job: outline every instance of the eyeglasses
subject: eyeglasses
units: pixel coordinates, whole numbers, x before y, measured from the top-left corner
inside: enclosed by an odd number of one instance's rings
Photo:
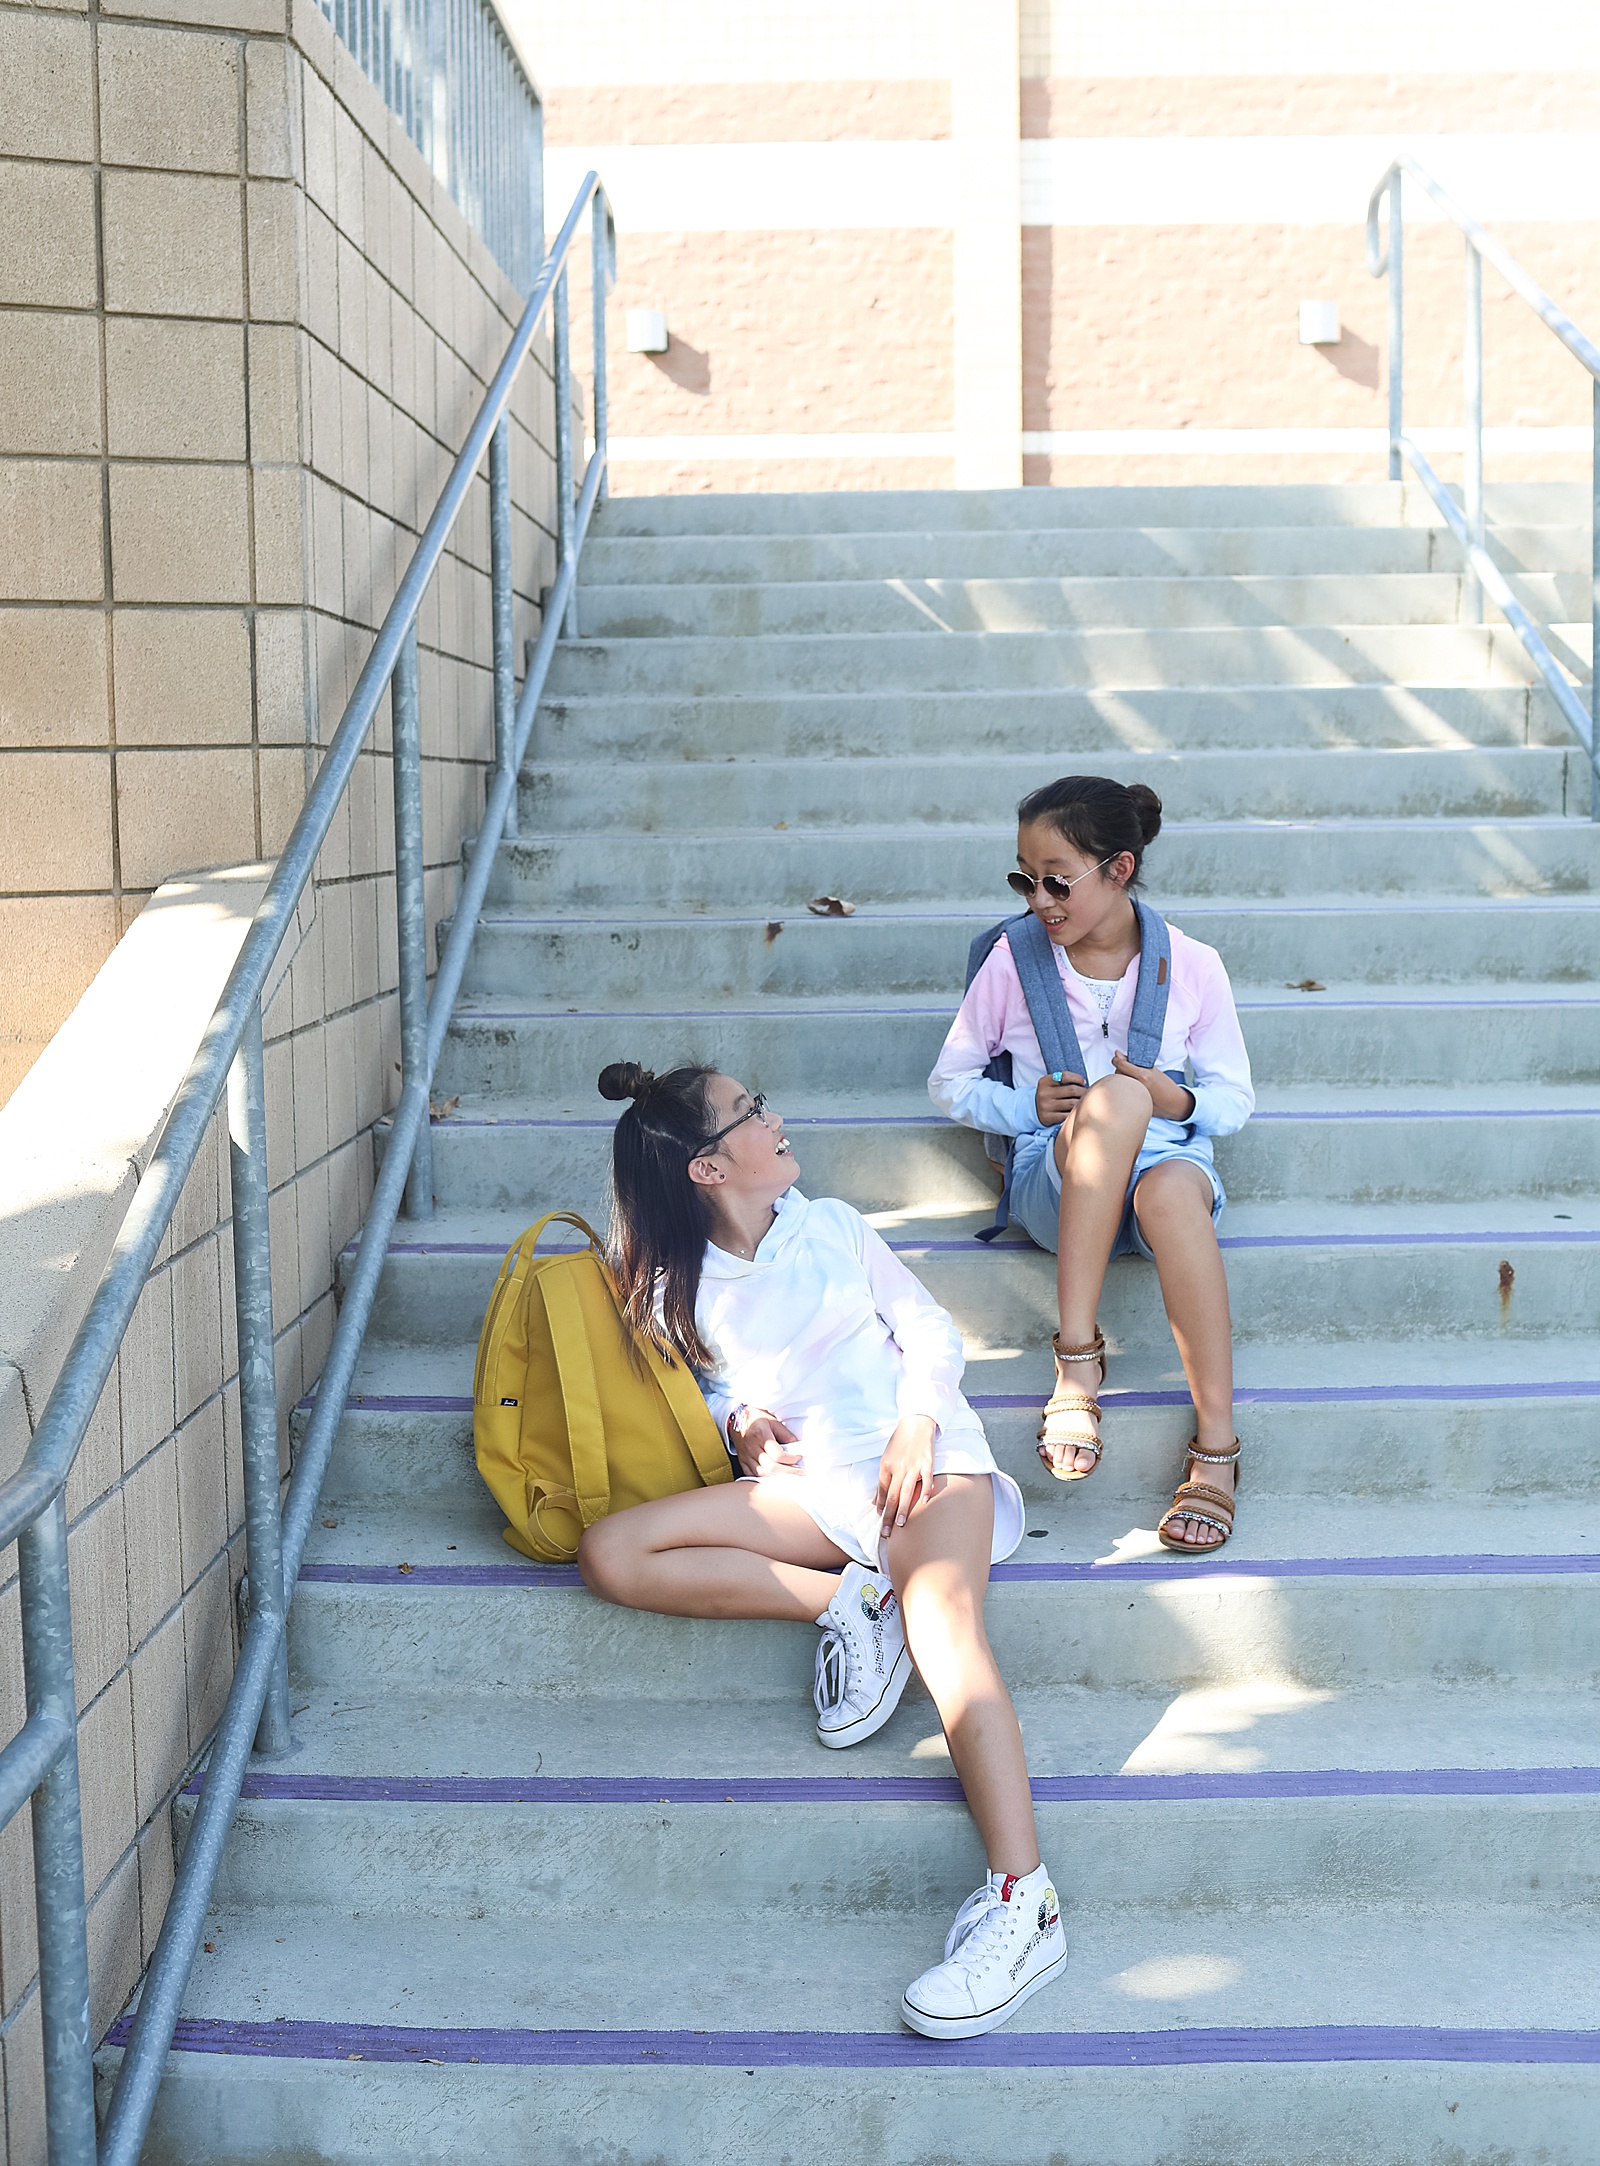
[[[1111,862],[1113,857],[1108,857],[1082,874],[1069,878],[1047,873],[1036,879],[1018,870],[1007,874],[1007,883],[1019,896],[1031,902],[1037,888],[1042,887],[1047,895],[1060,901],[1069,897],[1073,887]]]
[[[726,1138],[740,1126],[751,1120],[764,1118],[767,1102],[765,1094],[759,1092],[753,1098],[749,1108],[728,1125],[694,1148],[689,1155],[695,1157],[708,1155],[715,1151]]]

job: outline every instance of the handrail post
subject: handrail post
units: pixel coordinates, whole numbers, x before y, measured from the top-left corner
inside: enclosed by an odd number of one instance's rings
[[[1600,378],[1593,378],[1592,385],[1591,553],[1591,686],[1590,690],[1591,740],[1591,817],[1600,821]]]
[[[1465,245],[1464,381],[1466,416],[1464,475],[1464,512],[1475,546],[1484,547],[1483,456],[1482,276],[1480,254],[1469,238]],[[1483,593],[1481,583],[1469,567],[1463,594],[1463,615],[1466,622],[1483,622]]]
[[[601,463],[597,501],[604,502],[609,495],[607,346],[606,301],[612,275],[610,212],[604,193],[597,189],[592,204],[593,429],[594,455]]]
[[[1402,174],[1398,164],[1392,171],[1389,186],[1388,277],[1388,337],[1389,479],[1402,479],[1400,440],[1403,430],[1403,253]]]
[[[60,1492],[19,1537],[22,1650],[27,1715],[48,1712],[64,1722],[70,1735],[31,1800],[40,1992],[49,2166],[95,2166],[96,2146],[85,1895],[65,1502]]]
[[[568,277],[564,269],[555,287],[553,307],[554,345],[554,390],[556,410],[557,524],[557,574],[565,569],[573,545],[574,477],[572,430],[572,376],[570,342]],[[569,597],[562,635],[577,638],[577,607],[575,589]]]
[[[404,635],[391,680],[397,937],[403,1087],[417,1075],[426,1073],[428,1025],[422,798],[417,639],[414,619]],[[425,1121],[419,1130],[405,1188],[405,1214],[414,1221],[432,1218],[434,1204],[430,1125]]]
[[[515,704],[515,661],[513,643],[513,600],[510,450],[510,415],[502,417],[491,439],[489,467],[495,764],[501,770],[511,769]],[[514,789],[503,832],[511,837],[517,834],[517,803]]]
[[[277,1619],[281,1633],[287,1616],[282,1561],[278,1420],[273,1327],[262,1015],[258,1002],[247,1022],[227,1079],[232,1229],[250,1610]],[[286,1638],[280,1638],[273,1680],[264,1701],[254,1743],[257,1754],[274,1757],[291,1749]]]

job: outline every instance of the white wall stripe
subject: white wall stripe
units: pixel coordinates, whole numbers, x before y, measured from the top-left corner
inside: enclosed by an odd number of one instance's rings
[[[1035,226],[1154,225],[1354,225],[1363,218],[1369,190],[1398,147],[1406,141],[1481,220],[1600,221],[1600,133],[1429,136],[1076,138],[1021,143],[1022,223]],[[956,143],[905,141],[570,147],[546,152],[546,199],[564,205],[591,164],[604,173],[622,232],[951,228],[962,207]],[[1420,190],[1408,190],[1408,219],[1441,216]]]
[[[1386,453],[1389,438],[1382,428],[1145,429],[1023,432],[1023,453],[1087,457],[1166,455],[1174,456],[1306,453]],[[744,460],[954,457],[957,441],[953,432],[820,433],[611,437],[610,458],[619,463],[693,463]],[[1579,426],[1485,428],[1484,439],[1487,452],[1589,452],[1590,429]],[[1422,450],[1442,452],[1462,450],[1464,430],[1447,428],[1411,431]]]

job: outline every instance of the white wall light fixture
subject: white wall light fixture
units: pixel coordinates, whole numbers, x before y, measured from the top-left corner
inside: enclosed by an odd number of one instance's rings
[[[669,336],[664,309],[635,308],[626,311],[626,348],[629,353],[661,354],[669,349]]]
[[[1335,345],[1341,342],[1341,329],[1337,302],[1316,300],[1304,300],[1299,303],[1299,342],[1303,345]]]

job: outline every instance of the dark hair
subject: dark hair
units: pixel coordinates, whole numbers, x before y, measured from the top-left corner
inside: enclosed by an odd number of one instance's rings
[[[620,1062],[603,1069],[597,1083],[602,1097],[633,1100],[616,1124],[613,1138],[611,1260],[626,1322],[634,1332],[653,1341],[670,1360],[675,1352],[696,1369],[715,1369],[716,1362],[696,1328],[695,1307],[710,1219],[702,1193],[689,1177],[688,1165],[714,1126],[707,1088],[717,1069],[696,1064],[682,1066],[658,1077],[635,1062]],[[655,1314],[658,1288],[662,1299],[661,1320]]]
[[[1104,776],[1065,776],[1024,796],[1017,809],[1018,824],[1048,823],[1087,858],[1096,863],[1127,851],[1134,857],[1134,870],[1126,884],[1129,891],[1138,885],[1144,852],[1160,831],[1162,807],[1156,793],[1144,783],[1124,784]]]

